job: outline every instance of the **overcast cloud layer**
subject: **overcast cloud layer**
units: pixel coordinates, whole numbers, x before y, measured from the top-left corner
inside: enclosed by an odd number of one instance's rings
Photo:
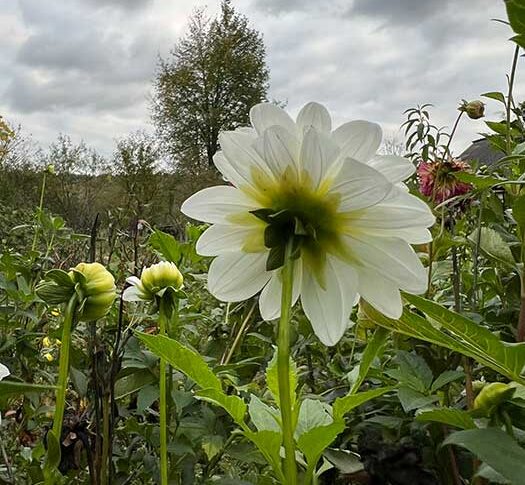
[[[380,122],[388,136],[393,136],[402,122],[404,110],[419,103],[434,103],[434,121],[439,124],[451,125],[456,115],[455,109],[462,98],[474,99],[484,92],[506,89],[505,73],[511,61],[513,46],[506,40],[511,34],[507,26],[490,20],[505,17],[503,0],[324,0],[233,0],[234,6],[249,17],[253,26],[263,33],[271,75],[270,98],[288,101],[288,109],[295,114],[306,101],[315,100],[326,104],[338,122],[359,118]],[[207,6],[210,16],[217,11],[219,0],[71,0],[65,1],[3,0],[0,15],[0,114],[13,122],[19,123],[44,147],[56,139],[59,132],[70,134],[76,141],[83,139],[107,156],[113,151],[114,139],[141,128],[152,129],[149,119],[149,98],[158,56],[165,56],[184,31],[188,17],[195,7]],[[468,121],[459,134],[455,150],[461,150],[484,129],[483,121]],[[524,69],[520,67],[515,94],[521,100],[525,86]],[[489,100],[487,109],[489,118],[497,116],[499,106]]]

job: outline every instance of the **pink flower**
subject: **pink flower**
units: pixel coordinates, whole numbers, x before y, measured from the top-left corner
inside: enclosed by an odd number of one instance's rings
[[[445,162],[441,161],[421,161],[418,166],[417,171],[419,182],[419,187],[422,194],[430,198],[434,202],[438,204],[453,197],[467,193],[472,189],[472,185],[461,181],[455,177],[454,172],[468,171],[470,167],[467,163],[457,159],[453,159]]]

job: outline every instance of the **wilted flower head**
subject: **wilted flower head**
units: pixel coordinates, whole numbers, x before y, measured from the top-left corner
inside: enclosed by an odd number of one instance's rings
[[[145,301],[154,300],[156,296],[162,296],[169,287],[175,290],[181,289],[183,282],[183,277],[176,265],[172,262],[162,261],[147,268],[143,269],[140,279],[135,276],[130,277],[126,280],[131,286],[124,290],[123,299],[127,301]]]
[[[468,102],[464,99],[458,110],[465,112],[471,119],[478,119],[484,116],[485,105],[481,100],[476,100]]]
[[[207,188],[195,194],[183,203],[182,210],[189,217],[212,224],[197,241],[197,253],[215,257],[208,272],[208,290],[221,301],[242,301],[261,291],[258,305],[265,321],[277,318],[281,311],[282,268],[285,250],[293,240],[294,256],[293,304],[300,296],[304,311],[321,341],[328,345],[337,343],[347,328],[352,309],[359,295],[391,318],[399,318],[402,306],[399,288],[416,294],[426,290],[426,271],[409,243],[427,243],[432,237],[427,229],[435,220],[426,204],[408,193],[402,182],[414,172],[413,163],[402,157],[376,154],[382,140],[382,130],[377,124],[359,120],[346,123],[333,131],[331,116],[325,107],[316,103],[309,103],[303,107],[295,121],[284,111],[273,104],[263,103],[252,108],[250,114],[252,127],[221,133],[219,140],[222,151],[215,155],[214,163],[227,181],[234,185]]]
[[[463,161],[457,159],[453,159],[445,162],[439,161],[421,161],[418,166],[417,170],[419,182],[419,187],[422,194],[428,197],[434,202],[438,204],[457,196],[465,194],[472,190],[472,185],[461,181],[455,177],[454,173],[471,170],[469,164]]]

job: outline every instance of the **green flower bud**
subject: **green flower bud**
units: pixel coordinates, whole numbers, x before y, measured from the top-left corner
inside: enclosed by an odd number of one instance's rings
[[[476,100],[468,102],[464,99],[462,105],[458,109],[464,112],[472,119],[478,119],[484,116],[484,112],[485,106],[482,101]]]
[[[473,409],[476,416],[490,417],[495,413],[500,405],[511,397],[515,390],[515,388],[505,383],[496,382],[485,385],[475,399]]]
[[[182,275],[174,263],[162,261],[143,270],[141,277],[141,281],[143,286],[148,293],[156,294],[163,289],[170,287],[178,289],[182,286],[183,280]]]
[[[127,301],[154,300],[156,296],[162,296],[167,289],[179,290],[182,286],[183,282],[183,277],[175,263],[163,261],[144,269],[140,279],[136,277],[131,277],[126,280],[132,285],[124,291],[123,299]]]
[[[116,291],[114,278],[104,266],[98,263],[80,263],[70,271],[69,275],[71,279],[76,285],[76,290],[79,295],[81,302],[79,308],[78,315],[80,320],[87,321],[96,320],[106,315],[109,311],[116,297]]]

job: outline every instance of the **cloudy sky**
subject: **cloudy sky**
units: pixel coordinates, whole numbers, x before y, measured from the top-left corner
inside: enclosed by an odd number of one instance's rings
[[[503,0],[255,0],[232,0],[236,9],[249,17],[253,26],[263,33],[271,75],[270,98],[288,101],[288,109],[295,114],[306,101],[315,100],[326,104],[339,122],[351,119],[366,119],[379,122],[389,137],[394,135],[402,122],[404,110],[419,103],[434,103],[434,122],[450,126],[456,115],[455,108],[462,98],[471,99],[486,91],[505,90],[505,74],[511,62],[513,47],[507,40],[510,35],[509,27],[490,19],[505,17]],[[206,6],[210,15],[215,15],[220,0],[3,0],[0,12],[0,114],[13,122],[18,123],[44,147],[62,133],[70,134],[76,142],[81,139],[108,156],[113,150],[114,139],[141,128],[152,129],[149,118],[148,101],[158,56],[166,56],[174,43],[184,32],[188,17],[196,7]],[[455,148],[460,150],[483,129],[483,121],[469,121],[462,126]],[[521,66],[515,94],[523,99],[525,75]],[[488,102],[489,118],[498,114],[496,102]]]

